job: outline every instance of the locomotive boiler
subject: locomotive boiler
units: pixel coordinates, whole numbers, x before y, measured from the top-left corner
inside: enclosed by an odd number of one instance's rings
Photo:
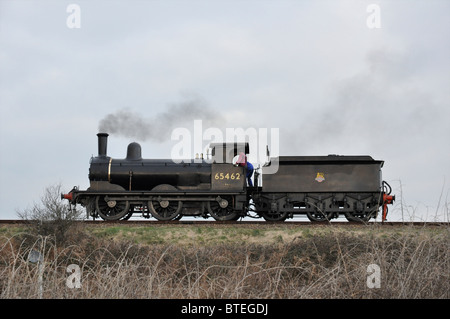
[[[134,142],[129,144],[125,159],[114,159],[107,155],[107,133],[98,133],[98,155],[91,158],[89,172],[90,187],[86,190],[80,190],[76,187],[62,197],[74,205],[80,204],[85,207],[88,215],[94,218],[100,217],[105,220],[127,220],[134,214],[163,221],[179,219],[184,216],[211,217],[220,221],[236,220],[246,216],[262,218],[268,221],[281,221],[299,215],[306,215],[312,222],[324,222],[343,215],[350,221],[366,221],[376,218],[381,208],[383,222],[386,218],[388,204],[392,204],[395,199],[388,184],[381,179],[381,171],[384,161],[376,160],[369,156],[282,156],[270,159],[262,169],[257,168],[254,175],[255,185],[248,187],[246,179],[246,167],[233,163],[233,158],[245,154],[249,154],[249,143],[214,143],[210,144],[212,158],[189,159],[177,162],[171,159],[142,159],[141,146]],[[272,170],[272,166],[276,163],[278,169]]]

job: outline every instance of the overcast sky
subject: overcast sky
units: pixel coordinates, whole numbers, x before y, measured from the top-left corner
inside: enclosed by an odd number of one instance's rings
[[[193,119],[202,119],[205,127],[279,128],[280,155],[368,155],[385,161],[382,177],[391,184],[398,199],[388,218],[392,220],[408,219],[422,220],[448,220],[450,179],[450,1],[300,1],[261,0],[109,1],[0,1],[0,219],[16,219],[16,211],[29,207],[40,198],[45,187],[58,183],[67,191],[76,185],[85,190],[89,185],[88,176],[89,158],[97,153],[97,133],[102,119],[125,113],[140,119],[135,126],[148,123],[156,128],[147,132],[149,136],[120,131],[110,132],[108,154],[115,158],[125,158],[127,144],[133,141],[141,142],[144,158],[169,158],[175,142],[169,138],[174,127],[193,128]],[[372,4],[379,9],[379,26],[375,14]],[[183,116],[175,117],[174,110]]]

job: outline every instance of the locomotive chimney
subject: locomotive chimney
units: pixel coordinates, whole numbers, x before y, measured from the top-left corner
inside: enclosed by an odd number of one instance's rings
[[[97,134],[98,138],[98,156],[101,157],[105,157],[107,154],[107,144],[108,134],[106,133],[99,133]]]

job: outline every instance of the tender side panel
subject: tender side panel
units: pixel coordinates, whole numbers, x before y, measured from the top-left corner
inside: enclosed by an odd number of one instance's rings
[[[379,192],[381,185],[381,161],[369,160],[363,156],[360,161],[354,157],[348,160],[343,159],[335,160],[327,156],[310,158],[304,157],[290,157],[288,161],[281,158],[278,171],[274,174],[263,174],[263,193],[284,192],[296,193],[337,192]]]

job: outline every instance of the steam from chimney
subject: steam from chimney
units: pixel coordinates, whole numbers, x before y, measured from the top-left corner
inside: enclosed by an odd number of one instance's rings
[[[122,109],[108,115],[99,122],[99,131],[142,141],[150,140],[156,142],[162,142],[170,140],[171,132],[178,127],[190,127],[195,119],[201,119],[205,125],[214,126],[218,126],[223,125],[224,119],[218,112],[210,108],[204,100],[196,96],[176,104],[170,104],[165,112],[159,113],[151,117],[145,117],[128,109]]]

